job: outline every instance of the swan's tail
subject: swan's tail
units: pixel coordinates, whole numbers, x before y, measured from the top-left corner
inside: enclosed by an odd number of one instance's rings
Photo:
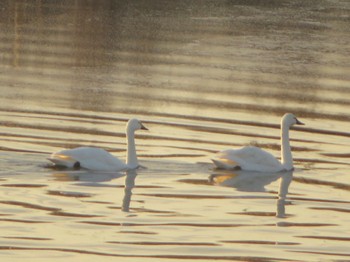
[[[80,168],[80,163],[74,159],[70,157],[65,155],[53,154],[48,158],[46,158],[57,166],[59,167],[74,168],[78,168],[78,164]]]
[[[216,159],[211,159],[215,166],[220,169],[235,169],[239,168],[239,166],[236,162],[226,159],[222,159],[218,160]]]

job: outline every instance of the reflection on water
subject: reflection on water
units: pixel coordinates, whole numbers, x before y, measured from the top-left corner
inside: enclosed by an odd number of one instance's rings
[[[1,11],[1,28],[2,74],[0,82],[5,90],[5,98],[10,99],[14,97],[38,106],[47,100],[53,106],[87,110],[112,111],[132,108],[152,111],[174,112],[176,108],[183,107],[180,113],[188,115],[201,113],[197,109],[206,110],[220,107],[223,113],[233,116],[231,110],[249,110],[261,113],[272,112],[280,117],[287,110],[303,116],[320,117],[324,114],[326,118],[350,119],[340,108],[350,102],[343,94],[349,93],[347,72],[349,68],[347,57],[349,53],[348,42],[347,4],[338,2],[338,9],[321,1],[313,4],[301,3],[297,6],[290,0],[281,5],[275,2],[271,5],[278,9],[278,15],[270,15],[273,9],[269,5],[263,6],[257,0],[248,5],[238,1],[225,2],[217,5],[208,0],[205,5],[183,2],[167,2],[160,5],[155,0],[148,4],[107,1],[72,4],[68,1],[57,4],[40,1],[36,4],[19,1],[3,1]]]
[[[135,186],[135,179],[137,175],[137,174],[136,170],[129,170],[126,175],[125,182],[124,195],[122,207],[122,211],[127,212],[129,212],[130,208],[131,197],[132,195],[132,190]]]
[[[285,206],[288,202],[287,199],[288,189],[293,179],[293,171],[280,172],[276,173],[267,173],[244,171],[226,171],[220,171],[221,174],[213,174],[209,176],[209,181],[214,184],[227,187],[232,187],[239,191],[248,192],[266,192],[266,186],[272,183],[277,180],[280,180],[279,185],[276,217],[281,218],[286,218]]]
[[[58,181],[72,181],[93,182],[105,182],[110,181],[117,178],[125,176],[126,175],[122,173],[102,172],[96,172],[85,170],[77,171],[63,170],[59,172],[55,172],[51,175]]]
[[[350,186],[348,182],[350,122],[349,25],[350,2],[340,0],[318,1],[241,1],[156,1],[0,1],[0,228],[1,260],[23,259],[35,261],[49,257],[51,261],[117,257],[130,261],[151,260],[293,261],[308,260],[343,260],[349,258],[348,242]],[[230,173],[217,173],[209,160],[214,153],[223,149],[253,144],[279,155],[279,119],[285,112],[292,112],[309,124],[305,127],[297,127],[291,134],[296,172],[265,175]],[[125,159],[125,122],[132,117],[140,118],[151,128],[149,133],[137,134],[139,161],[147,168],[127,173],[116,174],[48,169],[46,158],[54,151],[81,146],[97,146]]]
[[[280,178],[285,174],[281,172],[277,173],[266,173],[246,171],[236,171],[233,173],[229,171],[220,171],[221,174],[213,175],[208,179],[214,183],[224,186],[232,187],[240,191],[253,192],[262,192],[266,191],[265,186]]]
[[[290,185],[293,178],[293,171],[288,171],[290,172],[286,172],[281,176],[280,181],[280,183],[278,195],[277,208],[276,217],[282,218],[286,218],[285,205],[288,204],[287,199],[288,190]]]

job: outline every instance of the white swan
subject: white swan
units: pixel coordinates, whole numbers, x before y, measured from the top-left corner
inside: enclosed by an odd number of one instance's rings
[[[251,171],[268,172],[278,172],[284,170],[288,171],[293,169],[293,161],[289,139],[289,131],[290,127],[296,124],[299,125],[305,125],[297,119],[294,115],[290,113],[286,113],[281,120],[281,162],[276,159],[273,155],[257,147],[251,146],[247,146],[236,150],[230,149],[219,152],[216,158],[212,160],[216,167],[224,169],[230,169],[239,168],[243,170]]]
[[[127,148],[127,159],[126,163],[125,163],[119,159],[103,149],[92,147],[80,147],[72,149],[64,150],[57,152],[52,154],[48,159],[56,165],[65,167],[70,168],[82,168],[99,171],[123,171],[133,169],[135,169],[139,166],[136,152],[135,141],[135,131],[141,129],[148,130],[139,120],[135,119],[130,119],[126,126]]]

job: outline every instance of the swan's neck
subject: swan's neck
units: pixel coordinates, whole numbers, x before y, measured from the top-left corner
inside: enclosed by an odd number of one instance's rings
[[[135,139],[135,135],[134,131],[127,131],[127,159],[126,164],[127,164],[129,168],[133,169],[138,167],[138,161],[136,153]]]
[[[292,170],[293,168],[293,161],[290,144],[289,137],[289,127],[284,125],[282,125],[281,130],[281,150],[282,156],[281,160],[282,164],[286,170]]]

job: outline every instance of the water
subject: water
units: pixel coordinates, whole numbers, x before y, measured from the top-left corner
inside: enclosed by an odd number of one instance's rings
[[[0,122],[0,200],[0,256],[2,261],[77,261],[113,260],[134,261],[211,261],[215,259],[223,261],[349,261],[350,195],[349,171],[350,69],[350,2],[340,0],[318,1],[209,1],[91,1],[84,3],[77,1],[2,1],[0,5]],[[294,112],[306,126],[293,128],[291,135],[296,170],[292,173],[266,175],[214,171],[210,159],[216,151],[255,143],[279,157],[279,120],[285,112]],[[151,131],[138,131],[136,140],[139,159],[144,168],[125,174],[49,169],[47,158],[51,152],[81,145],[92,145],[105,148],[125,160],[125,122],[132,117],[140,118]]]

